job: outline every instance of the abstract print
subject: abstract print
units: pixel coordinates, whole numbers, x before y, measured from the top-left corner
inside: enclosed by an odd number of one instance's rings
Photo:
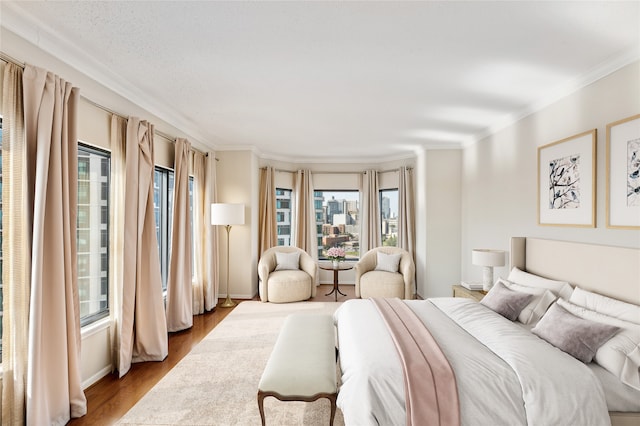
[[[630,140],[627,143],[627,206],[629,207],[640,206],[640,138],[636,139]]]
[[[575,209],[580,207],[580,173],[579,169],[580,155],[572,155],[549,161],[549,209]]]

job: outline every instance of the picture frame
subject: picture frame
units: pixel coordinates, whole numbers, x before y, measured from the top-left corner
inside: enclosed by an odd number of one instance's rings
[[[640,229],[640,113],[608,124],[606,128],[606,218],[607,228],[630,229]]]
[[[596,151],[597,129],[592,129],[543,146],[538,147],[538,225],[545,226],[596,227]]]

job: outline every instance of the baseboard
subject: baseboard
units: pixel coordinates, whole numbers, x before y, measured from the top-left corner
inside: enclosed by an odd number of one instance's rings
[[[87,388],[101,379],[111,373],[111,366],[106,366],[95,374],[87,379],[88,380],[83,381],[82,384],[83,389],[87,389]]]

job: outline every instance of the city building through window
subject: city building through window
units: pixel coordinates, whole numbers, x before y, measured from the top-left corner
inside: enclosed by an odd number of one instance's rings
[[[380,205],[382,245],[385,246],[397,246],[398,228],[398,189],[379,190],[380,199],[379,201]]]
[[[78,148],[77,242],[77,267],[81,325],[84,326],[108,315],[109,311],[109,211],[110,153],[106,152],[79,143]]]

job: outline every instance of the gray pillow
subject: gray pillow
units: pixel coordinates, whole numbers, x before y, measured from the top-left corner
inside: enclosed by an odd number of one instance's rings
[[[523,293],[510,290],[499,281],[498,281],[485,296],[480,303],[484,305],[508,319],[512,321],[515,321],[521,312],[527,305],[533,296],[532,294]]]
[[[555,302],[531,331],[546,341],[579,360],[585,363],[591,362],[598,348],[616,334],[621,328],[612,325],[599,323],[581,318],[570,313]]]

